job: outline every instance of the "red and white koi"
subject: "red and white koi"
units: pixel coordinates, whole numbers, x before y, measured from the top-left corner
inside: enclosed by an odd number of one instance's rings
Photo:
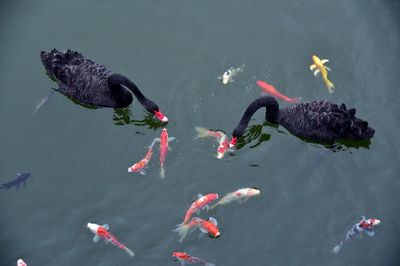
[[[208,235],[213,238],[217,238],[220,237],[220,232],[217,226],[218,224],[216,219],[212,217],[209,217],[208,221],[202,219],[198,217],[194,217],[186,224],[182,224],[177,226],[179,227],[171,231],[177,232],[180,237],[179,242],[182,242],[190,230],[193,230],[197,228],[203,233]]]
[[[213,209],[218,206],[223,205],[230,203],[234,201],[238,201],[240,203],[247,201],[248,199],[252,197],[259,196],[261,192],[261,190],[257,188],[243,188],[227,194],[222,198],[215,204],[210,207],[210,209]]]
[[[232,151],[229,147],[229,139],[225,133],[221,131],[217,130],[217,131],[210,130],[202,127],[195,127],[195,131],[196,130],[198,134],[195,139],[202,138],[211,137],[216,139],[217,140],[219,145],[217,149],[217,158],[221,160],[228,151]]]
[[[129,256],[133,257],[135,254],[128,248],[117,240],[117,239],[114,235],[109,232],[109,225],[105,224],[101,226],[97,224],[93,223],[87,223],[87,228],[95,235],[92,242],[97,243],[100,239],[104,239],[106,243],[111,243],[121,249],[127,252]]]
[[[347,233],[344,240],[342,241],[337,245],[333,248],[333,253],[338,253],[343,245],[349,241],[352,238],[356,236],[361,236],[361,233],[365,231],[365,232],[368,236],[373,237],[375,233],[373,229],[373,228],[381,223],[382,222],[378,219],[374,218],[365,219],[367,218],[363,215],[361,221],[360,221],[354,225],[353,226]]]
[[[214,193],[210,193],[203,196],[202,194],[198,194],[198,199],[191,204],[185,215],[183,223],[179,225],[186,224],[187,224],[194,213],[196,213],[205,208],[209,209],[208,208],[209,204],[218,199],[218,194]]]
[[[259,80],[255,83],[257,83],[257,85],[261,87],[265,93],[269,94],[287,102],[292,103],[297,103],[302,99],[300,98],[291,98],[281,93],[273,86],[269,84],[264,81]]]
[[[27,266],[27,265],[22,259],[18,259],[17,262],[17,266]]]
[[[190,264],[199,264],[207,266],[215,266],[214,264],[210,263],[207,262],[197,257],[195,257],[190,255],[185,252],[173,252],[172,255],[176,260],[180,261],[182,266],[186,265],[187,263]]]
[[[160,157],[160,168],[161,166],[160,174],[161,178],[165,178],[165,176],[164,165],[168,149],[168,143],[176,139],[173,137],[168,137],[168,133],[166,128],[163,128],[163,129],[160,136],[160,145],[159,149]]]
[[[137,163],[128,168],[128,172],[138,172],[143,175],[147,174],[146,173],[145,168],[147,168],[149,162],[152,156],[153,152],[153,147],[155,143],[155,142],[159,141],[159,138],[155,138],[152,143],[149,147],[148,151],[143,159]]]
[[[223,84],[227,84],[230,82],[234,82],[233,77],[237,75],[239,75],[237,74],[244,71],[244,70],[245,63],[241,67],[235,68],[232,67],[228,69],[228,70],[223,73],[223,75],[216,77],[220,80],[222,80]]]

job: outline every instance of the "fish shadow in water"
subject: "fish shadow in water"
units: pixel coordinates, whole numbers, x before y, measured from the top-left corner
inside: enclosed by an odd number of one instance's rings
[[[18,173],[16,178],[13,180],[9,182],[2,184],[2,187],[1,185],[0,189],[7,189],[7,190],[13,187],[16,187],[16,189],[19,189],[20,184],[23,183],[24,187],[26,186],[26,181],[27,179],[30,175],[30,173]]]

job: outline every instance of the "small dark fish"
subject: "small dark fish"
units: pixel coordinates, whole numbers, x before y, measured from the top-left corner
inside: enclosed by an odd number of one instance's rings
[[[44,105],[48,102],[54,93],[55,92],[53,88],[48,94],[43,97],[37,105],[35,110],[34,113],[35,115],[43,106]]]
[[[4,188],[6,189],[10,189],[10,188],[15,186],[17,190],[18,188],[19,190],[19,186],[22,182],[23,183],[25,188],[26,184],[26,180],[30,175],[30,173],[18,173],[16,178],[12,181],[5,183],[0,187],[0,189]]]

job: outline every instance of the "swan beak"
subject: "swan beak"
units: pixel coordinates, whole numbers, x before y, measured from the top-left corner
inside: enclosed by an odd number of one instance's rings
[[[237,142],[237,138],[235,137],[234,136],[229,144],[229,148],[234,148]]]
[[[154,113],[157,118],[158,119],[163,122],[168,122],[168,118],[162,113],[158,111],[155,111]]]

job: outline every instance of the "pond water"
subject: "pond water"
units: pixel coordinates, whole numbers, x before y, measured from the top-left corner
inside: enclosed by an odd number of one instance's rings
[[[5,1],[0,4],[0,26],[2,37],[0,44],[0,121],[1,125],[0,154],[0,184],[13,180],[18,172],[30,172],[26,187],[0,190],[0,265],[13,265],[20,256],[30,265],[180,265],[171,258],[172,251],[183,251],[218,265],[399,265],[400,230],[399,165],[399,104],[400,6],[399,1],[213,1],[209,0],[133,1],[67,1]],[[255,80],[265,80],[290,97],[302,97],[303,101],[324,99],[356,108],[358,116],[366,120],[377,131],[369,146],[345,145],[334,152],[319,144],[302,141],[285,130],[265,123],[263,110],[256,113],[238,150],[219,161],[215,158],[216,142],[196,139],[196,126],[222,130],[230,134],[249,103],[261,94]],[[46,76],[39,57],[40,51],[54,48],[76,50],[113,71],[130,77],[148,97],[156,102],[169,118],[168,133],[176,138],[167,156],[165,180],[159,177],[158,145],[145,176],[127,172],[128,167],[143,158],[151,141],[160,135],[163,125],[155,122],[135,100],[128,109],[86,108],[57,93],[34,115],[35,106],[56,84]],[[261,196],[241,204],[235,203],[201,214],[201,218],[216,217],[222,234],[220,238],[198,237],[198,232],[192,233],[181,244],[172,229],[181,222],[187,209],[198,193],[218,193],[222,196],[241,187],[259,187],[262,191]],[[373,238],[366,236],[353,240],[336,256],[331,250],[362,215],[380,218],[382,222]],[[111,232],[137,254],[132,259],[116,247],[102,243],[92,244],[92,234],[85,228],[88,222],[111,224]],[[309,68],[312,54],[329,59],[329,77],[335,85],[335,93],[329,94],[320,77],[314,77]],[[245,70],[236,76],[234,82],[224,85],[216,78],[229,68],[243,65]],[[290,105],[279,100],[281,107]]]

